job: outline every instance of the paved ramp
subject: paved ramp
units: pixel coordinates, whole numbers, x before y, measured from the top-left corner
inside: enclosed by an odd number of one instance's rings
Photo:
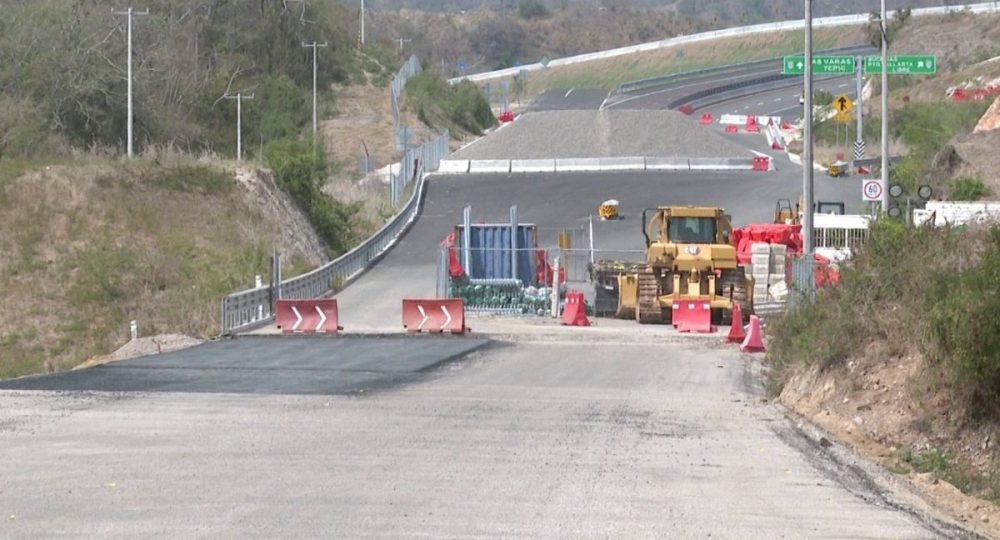
[[[296,336],[292,337],[251,337],[208,343],[180,351],[113,363],[88,369],[0,382],[0,390],[94,391],[109,392],[156,392],[325,395],[347,394],[380,389],[417,380],[423,372],[484,346],[488,342],[482,339],[460,338],[431,339],[417,338],[313,338]]]

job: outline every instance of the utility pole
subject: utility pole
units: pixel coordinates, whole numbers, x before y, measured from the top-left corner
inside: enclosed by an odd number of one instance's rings
[[[315,148],[317,134],[317,47],[327,47],[327,42],[321,43],[314,42],[310,43],[302,42],[302,47],[312,48],[313,58],[313,80],[312,103],[313,144]]]
[[[222,96],[226,99],[234,99],[237,103],[237,153],[236,158],[238,162],[241,161],[242,154],[241,121],[241,108],[242,100],[247,99],[254,99],[254,94],[250,94],[249,96],[238,93],[235,95],[228,95]]]
[[[805,0],[805,52],[804,56],[805,64],[804,80],[803,163],[803,210],[802,229],[804,244],[804,257],[812,259],[814,250],[813,223],[814,212],[813,207],[813,141],[812,134],[813,112],[813,54],[812,31],[812,0]]]
[[[125,11],[117,11],[111,10],[113,15],[122,15],[127,16],[127,123],[127,156],[132,158],[134,154],[133,145],[133,88],[132,65],[132,21],[133,15],[149,15],[149,9],[139,12],[130,7]]]
[[[361,0],[360,21],[360,45],[365,45],[366,38],[365,37],[365,0]]]
[[[882,195],[881,200],[883,213],[887,213],[889,209],[889,122],[889,111],[888,62],[887,19],[886,0],[881,0],[881,60],[882,64],[881,85],[881,105],[882,109],[881,124],[881,175]]]
[[[857,56],[855,60],[856,64],[856,105],[855,109],[856,113],[856,142],[855,140],[856,149],[855,158],[864,158],[864,151],[858,152],[856,151],[864,141],[863,126],[863,80],[864,56]]]

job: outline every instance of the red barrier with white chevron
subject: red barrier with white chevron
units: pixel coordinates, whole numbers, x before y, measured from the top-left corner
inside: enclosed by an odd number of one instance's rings
[[[285,299],[276,301],[275,308],[275,315],[277,327],[285,334],[299,333],[308,334],[335,334],[344,328],[339,325],[339,313],[336,299],[300,299],[290,300]]]
[[[465,320],[464,303],[462,299],[403,299],[402,304],[402,322],[408,333],[418,333],[422,332],[435,333],[449,332],[455,334],[461,334],[466,331]]]

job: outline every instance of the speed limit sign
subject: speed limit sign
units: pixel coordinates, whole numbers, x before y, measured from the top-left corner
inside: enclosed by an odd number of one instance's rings
[[[863,200],[867,202],[876,202],[880,201],[882,197],[883,189],[880,179],[865,179],[863,182]]]

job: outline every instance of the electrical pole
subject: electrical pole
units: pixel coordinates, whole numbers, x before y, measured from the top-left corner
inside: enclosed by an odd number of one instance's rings
[[[248,96],[238,93],[235,96],[231,95],[222,96],[226,99],[235,99],[237,103],[237,151],[236,158],[238,162],[241,161],[242,153],[241,118],[241,104],[243,99],[254,99],[254,93]]]
[[[814,173],[813,164],[813,141],[812,134],[813,112],[813,54],[812,31],[812,0],[805,0],[805,41],[804,106],[803,136],[804,140],[803,153],[803,210],[802,229],[804,244],[804,257],[812,259],[814,250],[813,227],[813,177]]]
[[[314,42],[310,43],[302,43],[302,47],[312,48],[313,58],[313,81],[312,104],[313,142],[314,147],[315,147],[317,135],[317,51],[317,47],[327,47],[327,42],[321,43]]]
[[[125,11],[116,11],[112,10],[112,15],[122,15],[127,16],[127,123],[127,156],[132,158],[134,154],[133,147],[133,88],[132,65],[132,19],[133,15],[149,15],[149,10],[147,9],[141,12],[136,11],[130,7]]]
[[[882,109],[881,126],[881,176],[882,194],[881,201],[883,214],[889,211],[889,140],[889,111],[888,62],[887,19],[886,0],[881,0],[881,60],[882,64],[881,85],[881,105]]]
[[[862,147],[858,146],[864,142],[863,125],[863,80],[864,56],[856,56],[856,105],[855,109],[856,113],[856,142],[855,159],[859,159],[864,157],[864,151],[857,151]]]
[[[361,0],[360,21],[360,43],[362,46],[365,45],[365,0]]]

